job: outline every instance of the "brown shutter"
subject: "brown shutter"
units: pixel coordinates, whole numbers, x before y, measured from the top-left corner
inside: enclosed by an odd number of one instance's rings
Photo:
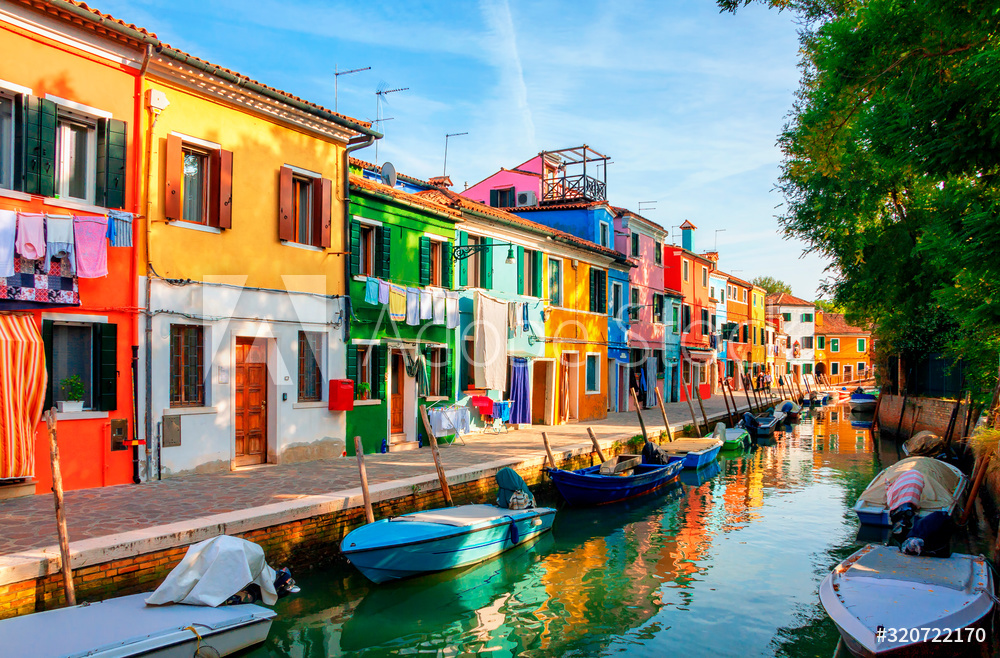
[[[177,220],[182,219],[182,202],[181,185],[183,173],[183,162],[182,141],[180,137],[175,135],[168,135],[166,142],[165,177],[165,192],[164,215],[169,220]]]
[[[232,175],[233,153],[222,149],[211,152],[210,160],[211,170],[210,176],[209,215],[209,225],[223,229],[232,229]]]
[[[312,184],[313,190],[313,216],[314,220],[313,227],[313,244],[325,249],[331,247],[331,217],[332,181],[328,179],[315,179]]]
[[[293,212],[293,173],[291,169],[287,167],[281,167],[279,175],[279,203],[278,218],[279,240],[288,241],[294,241]]]

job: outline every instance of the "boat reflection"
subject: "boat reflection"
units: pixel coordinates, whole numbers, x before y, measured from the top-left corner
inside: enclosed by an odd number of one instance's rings
[[[680,480],[683,484],[694,487],[700,486],[716,477],[721,471],[722,467],[721,460],[716,460],[697,470],[685,469],[680,473]],[[728,456],[731,456],[738,453],[733,452]]]

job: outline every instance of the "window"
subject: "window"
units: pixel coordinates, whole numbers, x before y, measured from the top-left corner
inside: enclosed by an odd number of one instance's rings
[[[840,364],[836,362],[832,362],[830,366],[830,373],[835,376],[840,374]]]
[[[540,261],[540,253],[535,251],[525,250],[523,256],[523,260],[522,265],[523,269],[524,293],[530,296],[541,297],[542,293],[541,290],[536,289],[540,277],[536,270]]]
[[[814,317],[812,313],[804,313],[802,314],[801,315],[801,322],[813,322],[814,318]]]
[[[601,379],[600,374],[600,354],[592,353],[586,354],[586,393],[591,394],[596,393],[600,393],[600,383]]]
[[[322,354],[323,334],[319,332],[309,332],[299,331],[298,336],[298,402],[322,401],[322,378],[320,360]]]
[[[751,328],[753,345],[758,345],[758,334],[756,328]]]
[[[686,260],[682,260],[682,275],[685,282],[689,281],[689,271],[690,265],[689,261],[685,259]]]
[[[516,203],[516,195],[514,186],[509,188],[494,189],[490,190],[490,206],[500,208],[506,208],[515,207]]]
[[[663,245],[658,242],[655,245],[655,264],[658,266],[662,265],[663,261]]]
[[[170,328],[170,407],[205,406],[204,374],[204,358],[203,354],[204,338],[204,327],[197,325],[188,325],[172,324]]]
[[[444,265],[442,261],[442,255],[443,251],[441,242],[430,240],[430,256],[429,260],[430,276],[430,280],[429,284],[433,286],[442,286],[442,273]]]
[[[369,390],[369,399],[376,400],[382,399],[384,395],[385,371],[385,364],[387,356],[387,350],[385,346],[368,344],[364,345],[349,345],[347,353],[347,377],[355,381],[355,394],[360,400],[361,394],[361,386],[367,383]]]
[[[822,350],[825,349],[825,336],[817,336],[815,340],[816,340],[816,349]]]
[[[702,336],[707,336],[709,333],[709,313],[707,309],[701,309],[701,332]]]
[[[332,181],[322,178],[319,174],[288,165],[284,165],[279,169],[279,241],[311,246],[325,249],[331,246],[331,231]],[[210,209],[210,216],[216,211]],[[215,196],[214,183],[212,195]]]
[[[589,311],[595,313],[607,313],[607,301],[606,292],[607,276],[606,271],[591,267],[589,271],[590,280],[589,297]]]
[[[424,352],[429,371],[429,386],[430,396],[452,397],[452,382],[451,373],[450,350],[444,347],[427,347]]]
[[[622,320],[626,319],[622,315],[623,293],[623,286],[619,283],[613,283],[612,288],[612,310],[613,316],[617,319]]]
[[[0,188],[13,189],[14,151],[14,103],[12,99],[5,97],[0,97]]]
[[[790,322],[792,318],[792,314],[790,313],[782,313],[781,315],[784,321],[786,322]]]
[[[866,353],[866,338],[857,338],[857,352],[862,354]]]
[[[182,220],[206,225],[208,221],[207,191],[208,187],[208,162],[209,158],[207,154],[188,148],[183,148],[183,177],[181,185],[182,207]]]
[[[698,380],[700,384],[707,384],[707,376],[708,368],[704,366],[696,365],[695,367],[697,372]]]
[[[599,244],[605,247],[609,247],[610,232],[610,228],[608,222],[599,222]]]
[[[303,177],[293,176],[293,213],[292,217],[294,241],[300,244],[312,244],[313,229],[312,202],[312,180]]]
[[[480,287],[481,274],[481,270],[485,255],[490,252],[478,251],[473,253],[466,259],[467,277],[467,286],[473,288]],[[474,247],[482,244],[482,239],[478,236],[469,235],[466,244],[471,247]]]
[[[703,265],[701,269],[702,273],[702,287],[708,289],[708,268]]]
[[[636,287],[631,288],[631,303],[629,311],[630,317],[632,321],[638,321],[640,312],[640,290]]]
[[[550,304],[556,306],[561,306],[563,302],[562,293],[562,284],[561,269],[562,261],[558,259],[554,259],[549,257],[549,296]]]
[[[813,336],[806,336],[802,338],[802,349],[813,349]]]
[[[743,288],[742,293],[742,297],[741,301],[744,303],[748,302],[747,301],[747,290]]]
[[[685,359],[682,365],[682,375],[683,379],[682,384],[687,384],[691,382],[691,362]]]
[[[838,338],[831,338],[829,342],[830,342],[830,351],[835,353],[839,351],[839,346],[840,346]]]
[[[640,238],[638,233],[633,232],[631,235],[631,257],[638,257],[640,250]]]
[[[672,315],[673,333],[677,335],[680,331],[680,308],[676,304],[672,304]]]
[[[863,373],[866,369],[867,367],[866,362],[862,361],[857,363],[856,371],[860,374]]]
[[[57,122],[56,161],[56,187],[58,196],[94,203],[96,194],[96,169],[97,153],[96,124],[87,121],[60,115]]]
[[[792,364],[788,362],[786,362],[785,374],[792,374]]]
[[[813,372],[813,364],[809,363],[806,363],[802,365],[802,373],[805,374],[812,374]]]
[[[662,295],[654,293],[653,300],[653,321],[660,324],[664,323],[664,298]]]
[[[359,230],[360,242],[359,240],[360,256],[360,274],[367,276],[374,276],[375,266],[375,227],[367,225],[360,225]]]
[[[719,300],[721,303],[725,303],[726,299],[726,294],[722,289],[720,285],[719,293],[720,291],[720,296]]]
[[[686,304],[683,306],[682,325],[682,331],[686,333],[691,331],[692,314],[692,310],[691,306]]]
[[[79,377],[82,382],[84,391],[83,406],[88,409],[93,408],[93,329],[91,325],[82,325],[56,323],[52,329],[52,376],[50,380],[51,393],[53,402],[69,400],[67,392],[60,383],[72,377]]]
[[[710,289],[710,295],[709,295],[711,299],[717,299],[715,293],[716,291],[714,286],[711,286]]]

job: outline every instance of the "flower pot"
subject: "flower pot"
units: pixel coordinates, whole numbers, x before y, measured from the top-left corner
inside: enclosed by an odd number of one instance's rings
[[[77,400],[75,401],[58,401],[58,410],[63,413],[74,412],[83,412],[83,400]]]

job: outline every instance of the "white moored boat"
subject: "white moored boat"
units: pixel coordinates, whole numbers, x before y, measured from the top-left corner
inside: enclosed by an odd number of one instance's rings
[[[853,508],[862,524],[881,526],[891,526],[890,511],[887,506],[886,495],[887,483],[892,482],[899,474],[912,469],[918,470],[924,477],[925,483],[918,507],[918,517],[937,511],[954,512],[967,485],[967,478],[958,468],[937,459],[921,456],[908,457],[885,469],[876,476],[861,495]]]
[[[819,591],[820,601],[840,632],[846,646],[855,656],[954,656],[969,648],[976,650],[983,647],[992,631],[984,627],[994,607],[992,575],[984,557],[959,554],[944,558],[905,555],[897,547],[869,544],[842,562],[822,581]],[[961,641],[955,638],[960,631]]]

